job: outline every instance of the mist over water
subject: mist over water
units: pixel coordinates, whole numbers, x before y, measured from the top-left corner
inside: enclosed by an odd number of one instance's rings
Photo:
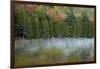
[[[27,64],[32,65],[39,64],[43,64],[62,63],[77,62],[82,62],[93,61],[94,59],[94,38],[52,38],[44,39],[40,38],[42,39],[33,39],[27,40],[29,39],[24,39],[16,40],[15,43],[15,54],[16,56],[15,61],[17,65],[22,65],[22,66]]]
[[[28,40],[26,39],[16,40],[16,44],[15,42],[16,45],[17,43],[16,52],[22,50],[20,51],[25,50],[27,52],[31,52],[37,50],[39,48],[49,48],[53,47],[63,49],[64,52],[66,53],[71,52],[77,50],[77,48],[92,48],[94,45],[94,39],[92,38],[52,38],[50,39],[34,39]]]

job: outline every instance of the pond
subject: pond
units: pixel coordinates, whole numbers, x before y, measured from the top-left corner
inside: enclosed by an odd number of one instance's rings
[[[36,60],[40,60],[38,61],[36,62],[40,63],[39,61],[42,60],[46,60],[46,62],[44,61],[43,63],[42,61],[41,64],[45,63],[43,64],[56,63],[70,62],[83,61],[92,61],[94,57],[94,39],[92,38],[54,38],[44,39],[40,38],[42,39],[29,39],[31,40],[24,39],[16,40],[15,43],[16,60],[16,64],[25,65],[27,65],[28,61],[30,65],[32,63],[33,65],[37,63],[33,61]],[[24,56],[23,60],[25,57],[25,62],[23,62],[27,64],[24,64],[20,62],[17,62]],[[51,60],[54,61],[56,62],[50,62]],[[33,59],[31,60],[29,62],[29,59]],[[27,57],[29,58],[26,58]],[[31,62],[32,61],[34,62]]]

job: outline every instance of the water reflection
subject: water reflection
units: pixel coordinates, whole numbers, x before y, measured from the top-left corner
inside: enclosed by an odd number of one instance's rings
[[[50,39],[33,39],[29,40],[25,39],[16,40],[15,43],[15,60],[16,66],[32,65],[45,64],[51,64],[62,63],[77,62],[93,61],[94,59],[94,39],[92,38],[52,38]]]
[[[92,48],[92,47],[94,44],[94,39],[92,38],[52,38],[50,39],[37,39],[25,40],[27,39],[16,40],[16,44],[15,42],[16,46],[15,44],[16,48],[16,52],[22,50],[20,51],[24,50],[29,51],[33,51],[39,48],[47,48],[54,47],[64,49],[62,50],[67,52],[76,50],[78,48]]]

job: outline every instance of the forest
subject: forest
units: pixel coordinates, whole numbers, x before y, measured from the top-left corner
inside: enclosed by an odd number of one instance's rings
[[[65,6],[61,5],[45,4],[15,4],[14,19],[14,27],[15,45],[15,65],[16,67],[21,66],[27,66],[34,65],[32,66],[39,65],[57,64],[66,63],[73,63],[94,61],[94,21],[94,8],[82,7]]]
[[[88,8],[69,7],[64,6],[60,6],[46,5],[47,6],[43,5],[39,5],[25,4],[26,5],[20,4],[22,5],[16,4],[15,9],[15,17],[14,15],[15,20],[14,21],[15,25],[14,29],[15,27],[15,37],[18,38],[24,38],[29,39],[36,38],[34,39],[43,38],[48,38],[57,37],[55,38],[69,37],[73,38],[73,37],[77,38],[78,37],[89,37],[87,38],[93,37],[93,32],[94,32],[93,28],[94,22],[94,9]]]

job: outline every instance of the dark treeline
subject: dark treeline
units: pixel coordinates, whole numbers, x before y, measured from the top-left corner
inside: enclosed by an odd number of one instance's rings
[[[88,37],[88,38],[93,37],[93,23],[94,21],[93,16],[94,12],[93,14],[93,9],[89,8],[81,8],[69,7],[51,6],[37,5],[25,4],[27,5],[16,4],[15,9],[15,15],[14,19],[15,27],[14,26],[15,30],[15,37],[17,38],[21,37],[19,38],[25,38],[29,39],[36,38],[43,38],[60,37]]]

